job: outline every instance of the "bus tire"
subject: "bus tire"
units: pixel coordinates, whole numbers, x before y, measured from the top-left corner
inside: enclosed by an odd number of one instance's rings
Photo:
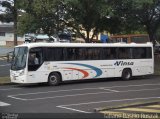
[[[57,73],[51,73],[48,78],[48,84],[51,86],[55,86],[59,85],[59,84],[61,81],[61,76]]]
[[[125,80],[130,80],[132,77],[132,73],[131,69],[124,69],[122,73],[122,79]]]

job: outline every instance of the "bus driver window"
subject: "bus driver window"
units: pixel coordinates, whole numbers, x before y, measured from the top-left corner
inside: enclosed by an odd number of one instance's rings
[[[29,60],[28,64],[31,65],[39,65],[39,60],[36,55],[35,53],[30,53],[29,56]]]

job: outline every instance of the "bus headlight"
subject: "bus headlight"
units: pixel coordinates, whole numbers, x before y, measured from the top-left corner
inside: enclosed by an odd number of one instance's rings
[[[24,70],[20,70],[22,71],[19,71],[19,76],[24,75]]]

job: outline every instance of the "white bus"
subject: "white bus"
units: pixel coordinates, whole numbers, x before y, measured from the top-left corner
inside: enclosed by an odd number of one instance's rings
[[[70,80],[78,80],[93,79],[93,80],[101,78],[121,77],[122,79],[127,80],[131,79],[134,76],[139,76],[146,75],[154,73],[154,62],[153,47],[152,43],[138,44],[132,43],[128,44],[120,43],[111,43],[107,44],[97,43],[32,43],[20,45],[15,47],[14,50],[11,68],[10,73],[11,82],[18,83],[35,83],[48,82],[49,85],[58,85],[60,82]]]

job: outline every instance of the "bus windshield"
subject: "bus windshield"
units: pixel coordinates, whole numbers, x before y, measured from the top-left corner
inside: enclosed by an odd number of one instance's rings
[[[26,65],[26,61],[28,48],[26,47],[17,47],[14,49],[13,58],[12,65],[11,66],[11,70],[19,70],[24,69]]]

